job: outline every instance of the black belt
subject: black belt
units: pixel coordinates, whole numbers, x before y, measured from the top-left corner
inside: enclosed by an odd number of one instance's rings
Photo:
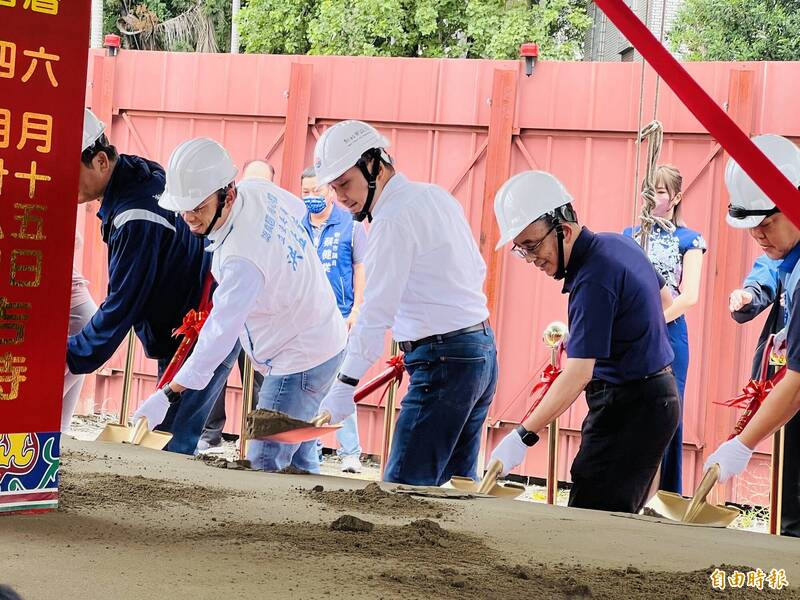
[[[638,384],[663,374],[673,372],[671,364],[669,366],[650,374],[635,380],[628,381],[618,384],[614,384],[601,379],[592,379],[585,388],[587,392],[592,393],[593,389],[601,388],[601,386],[616,387],[623,387]]]
[[[475,325],[452,331],[447,333],[429,336],[415,341],[408,341],[398,342],[398,346],[403,352],[408,353],[425,344],[439,342],[451,338],[462,335],[479,331],[487,331],[489,324],[488,319],[480,323]]]

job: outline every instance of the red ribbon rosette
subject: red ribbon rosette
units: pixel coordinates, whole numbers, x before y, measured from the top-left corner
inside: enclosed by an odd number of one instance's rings
[[[404,367],[403,355],[399,354],[391,357],[386,363],[388,367],[382,372],[355,391],[354,400],[357,403],[365,398],[380,387],[386,385],[377,406],[380,406],[390,386],[396,381],[398,385],[402,382]]]
[[[529,409],[520,421],[521,422],[526,420],[539,404],[553,383],[561,373],[561,369],[556,367],[549,363],[543,370],[540,376],[540,381],[536,383],[532,389],[530,395],[533,399]]]
[[[743,388],[742,393],[727,401],[714,403],[717,404],[737,408],[744,408],[744,411],[738,420],[728,440],[733,438],[740,434],[753,417],[777,383],[782,379],[786,370],[784,366],[775,375],[771,380],[750,380],[747,385]]]
[[[210,311],[196,311],[192,308],[184,318],[181,326],[173,331],[173,337],[177,337],[183,335],[184,337],[169,364],[158,383],[159,388],[171,381],[174,376],[182,366],[198,337],[201,329],[208,317]]]

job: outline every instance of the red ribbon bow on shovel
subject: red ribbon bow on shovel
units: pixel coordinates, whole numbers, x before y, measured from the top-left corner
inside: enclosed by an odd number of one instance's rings
[[[717,404],[737,408],[744,408],[744,411],[738,420],[731,435],[729,436],[729,440],[740,434],[758,410],[777,383],[783,378],[786,369],[784,367],[776,373],[772,379],[768,380],[752,380],[743,388],[742,393],[727,401],[714,403]]]
[[[561,369],[556,367],[549,363],[541,373],[540,380],[531,390],[530,397],[534,398],[529,409],[520,422],[525,421],[539,404],[555,380],[562,373]]]
[[[158,387],[162,386],[166,383],[171,382],[174,376],[183,364],[197,339],[201,329],[208,317],[209,311],[196,311],[192,308],[185,316],[181,326],[173,331],[173,337],[177,337],[183,334],[184,337],[165,371],[159,381]]]
[[[385,384],[386,385],[377,406],[380,406],[389,388],[395,380],[399,386],[402,380],[404,369],[403,355],[399,354],[391,357],[386,363],[389,367],[378,375],[366,383],[355,392],[353,400],[357,403]]]

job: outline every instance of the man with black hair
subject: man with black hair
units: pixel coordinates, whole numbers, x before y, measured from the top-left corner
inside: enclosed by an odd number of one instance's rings
[[[199,307],[204,282],[210,267],[210,258],[204,251],[204,239],[192,234],[186,224],[172,212],[158,207],[158,200],[164,189],[165,173],[159,164],[136,156],[119,154],[104,134],[105,126],[88,108],[85,115],[79,182],[78,202],[83,204],[100,198],[99,217],[103,241],[108,245],[108,289],[106,297],[95,314],[79,333],[68,338],[67,357],[68,376],[94,372],[110,358],[133,327],[148,357],[158,361],[159,374],[165,370],[180,341],[172,336],[189,310]],[[166,450],[189,454],[193,452],[210,408],[226,380],[238,352],[237,347],[216,370],[213,379],[203,390],[186,395],[173,406],[161,428],[174,434]]]
[[[318,185],[329,184],[357,221],[372,221],[365,254],[366,282],[362,308],[350,333],[346,356],[337,378],[320,407],[336,424],[354,413],[354,390],[360,379],[384,351],[385,332],[389,327],[403,352],[410,383],[402,404],[383,477],[388,481],[418,485],[440,485],[455,475],[475,477],[482,428],[496,388],[497,364],[494,334],[488,322],[489,313],[483,289],[486,268],[461,206],[453,196],[436,185],[411,181],[395,170],[387,151],[390,143],[373,127],[361,121],[343,121],[327,129],[316,143],[314,167]]]
[[[527,450],[539,440],[537,433],[570,407],[585,389],[589,412],[582,425],[580,448],[571,468],[572,482],[569,505],[582,508],[637,513],[642,507],[665,450],[675,431],[680,417],[679,397],[670,366],[674,359],[662,310],[672,302],[665,282],[633,239],[614,233],[594,233],[579,225],[570,194],[555,176],[541,171],[526,171],[511,178],[499,189],[495,201],[495,212],[501,235],[497,248],[513,241],[512,253],[534,265],[550,277],[564,282],[562,292],[568,294],[569,333],[566,364],[539,404],[524,421],[504,437],[491,456],[502,463],[503,476],[523,462]]]

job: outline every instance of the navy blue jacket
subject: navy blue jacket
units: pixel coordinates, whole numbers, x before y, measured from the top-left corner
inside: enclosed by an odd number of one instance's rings
[[[72,372],[77,374],[93,372],[110,358],[133,326],[147,356],[154,359],[170,359],[179,342],[172,337],[172,331],[179,326],[188,310],[199,305],[203,280],[210,266],[210,257],[204,250],[204,240],[193,235],[179,216],[158,206],[158,198],[165,188],[165,171],[160,165],[136,156],[120,155],[105,192],[97,215],[100,219],[103,240],[108,246],[109,281],[107,296],[89,323],[77,334],[68,338],[67,363]]]

